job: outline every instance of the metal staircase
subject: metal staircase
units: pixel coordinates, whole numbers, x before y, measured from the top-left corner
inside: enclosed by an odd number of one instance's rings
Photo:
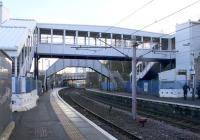
[[[26,76],[27,72],[30,72],[32,64],[32,63],[34,56],[34,48],[35,50],[34,46],[30,51],[28,56],[27,54],[26,57],[25,57],[22,65],[20,69],[19,76]]]
[[[137,63],[136,66],[137,69],[136,74],[136,81],[137,81],[143,78],[149,71],[154,65],[155,64],[158,62],[141,62],[141,61]],[[132,73],[132,71],[130,74],[131,77]]]
[[[111,72],[112,77],[111,81],[115,84],[116,84],[118,88],[123,89],[125,87],[126,81],[125,82],[121,75],[118,71],[112,71],[112,74]]]
[[[139,61],[138,63],[137,61],[136,68],[137,68],[136,73],[136,81],[138,81],[138,80],[143,78],[149,71],[154,65],[156,62],[145,62]],[[153,43],[152,45],[151,43],[150,49],[155,50],[157,49],[158,44],[157,43]]]
[[[146,72],[150,72],[148,71],[153,67],[156,62],[143,62],[145,63],[138,62],[139,64],[137,66],[137,72],[136,79],[137,81],[142,78],[148,73]]]

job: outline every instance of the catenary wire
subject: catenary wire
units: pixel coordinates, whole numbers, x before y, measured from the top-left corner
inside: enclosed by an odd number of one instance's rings
[[[120,20],[112,26],[111,26],[103,32],[106,32],[112,29],[113,28],[115,28],[115,26],[121,23],[126,20],[130,17],[134,15],[139,12],[139,11],[143,9],[147,6],[151,4],[154,0],[152,0],[148,1],[148,2],[144,4],[140,7],[131,13]]]
[[[198,0],[194,2],[188,5],[187,5],[184,7],[178,10],[173,12],[168,15],[163,17],[158,20],[155,21],[147,25],[140,29],[135,31],[136,32],[131,33],[134,35],[135,33],[140,32],[149,27],[162,21],[176,14],[177,14],[182,11],[200,2],[200,0]]]
[[[173,12],[166,16],[161,18],[160,19],[149,24],[140,29],[135,31],[136,32],[130,33],[133,35],[136,33],[140,32],[149,27],[162,21],[176,14],[177,14],[182,11],[200,2],[200,0],[198,0],[194,2],[189,4],[190,5],[187,5],[184,7],[174,12]],[[114,48],[114,49],[127,57],[128,57],[128,56],[116,48],[104,41],[99,38],[98,39],[98,40],[104,43],[110,47],[110,48]],[[153,51],[151,49],[151,51],[149,53]],[[110,26],[109,28],[111,28]],[[113,26],[112,28],[114,28]]]
[[[103,33],[105,33],[112,29],[112,28],[116,28],[114,27],[119,24],[125,20],[139,12],[139,11],[143,9],[147,6],[149,5],[154,1],[156,0],[151,0],[149,1],[148,2],[144,4],[140,7],[131,13],[120,20],[112,26],[108,27]],[[123,55],[127,57],[129,57],[129,56],[119,50],[106,42],[102,40],[101,41],[101,37],[100,39],[98,34],[97,36],[96,36],[99,41],[105,43],[105,45],[107,45],[111,48],[112,48],[117,51]]]
[[[168,33],[164,35],[158,37],[156,38],[160,38],[171,35],[172,34],[179,32],[192,27],[199,26],[200,26],[200,24],[193,24],[193,25],[186,27],[180,29],[174,32]],[[200,36],[194,36],[196,37],[189,38],[182,40],[181,40],[175,43],[177,44],[184,41],[196,38],[199,38]],[[143,55],[140,56],[142,57],[147,54],[153,51],[154,50],[150,50],[150,51],[146,53]],[[142,44],[144,43],[143,41]]]
[[[161,18],[158,20],[149,24],[138,30],[137,30],[131,34],[134,35],[136,33],[140,32],[149,27],[162,21],[176,14],[177,14],[182,11],[200,2],[200,0],[198,0],[194,2],[189,4],[190,5],[187,5],[184,7],[174,12],[173,12],[166,16]],[[109,45],[109,47],[116,48],[106,42],[98,38],[99,40],[107,45]],[[152,50],[150,51],[149,52],[149,53],[153,51]],[[143,57],[143,56],[144,55],[140,56]]]
[[[176,31],[168,33],[158,37],[159,38],[160,38],[171,35],[184,30],[192,27],[199,26],[199,24],[193,24],[193,25],[186,27],[180,29]]]

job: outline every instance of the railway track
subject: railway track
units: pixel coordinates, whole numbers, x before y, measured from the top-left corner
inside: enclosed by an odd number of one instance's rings
[[[106,127],[108,126],[122,135],[123,135],[124,139],[139,140],[143,139],[142,138],[138,136],[134,135],[136,134],[131,133],[119,126],[118,126],[112,122],[104,118],[93,111],[92,111],[89,109],[85,107],[79,103],[73,98],[75,97],[72,97],[70,93],[67,94],[65,95],[65,101],[70,104],[70,105],[88,117],[89,114],[89,119],[90,119],[95,122],[96,120],[99,125],[99,121],[101,122],[100,126],[103,127],[101,126],[106,126]],[[60,96],[63,97],[63,95]],[[67,95],[67,99],[66,96]],[[82,109],[82,112],[81,111]]]
[[[138,114],[151,118],[153,118],[160,121],[164,121],[172,125],[180,128],[187,129],[193,132],[199,133],[200,131],[200,125],[196,125],[196,124],[184,121],[171,119],[172,118],[168,118],[164,116],[154,114],[150,112],[138,111]]]
[[[146,117],[153,118],[160,121],[164,121],[171,124],[171,125],[185,129],[187,129],[193,132],[195,132],[199,133],[200,131],[200,124],[193,122],[189,121],[191,120],[185,119],[176,119],[172,118],[169,116],[162,115],[161,113],[157,113],[154,111],[153,111],[146,109],[147,110],[143,109],[138,109],[138,111],[137,111],[139,115],[142,115]],[[99,102],[107,105],[112,106],[119,109],[125,110],[131,112],[131,108],[129,108],[127,107],[114,104],[112,102],[108,102],[100,99],[98,98],[93,97],[95,96],[91,96],[84,94],[86,95],[80,95],[84,98],[88,98],[90,100]]]

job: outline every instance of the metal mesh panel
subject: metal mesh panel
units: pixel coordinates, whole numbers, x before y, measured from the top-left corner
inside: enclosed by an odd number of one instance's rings
[[[3,52],[0,51],[0,135],[2,132],[8,124],[10,122],[11,118],[10,101],[11,103],[11,60],[8,59]]]

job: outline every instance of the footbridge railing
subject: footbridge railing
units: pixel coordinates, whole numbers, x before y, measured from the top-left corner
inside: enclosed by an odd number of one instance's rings
[[[99,73],[108,78],[110,78],[110,72],[103,64],[102,65],[100,61],[96,60],[92,60],[78,59],[60,59],[56,61],[52,66],[47,69],[46,73],[46,77],[48,77],[55,73],[56,73],[63,69],[67,67],[79,67],[90,68],[95,71]]]

